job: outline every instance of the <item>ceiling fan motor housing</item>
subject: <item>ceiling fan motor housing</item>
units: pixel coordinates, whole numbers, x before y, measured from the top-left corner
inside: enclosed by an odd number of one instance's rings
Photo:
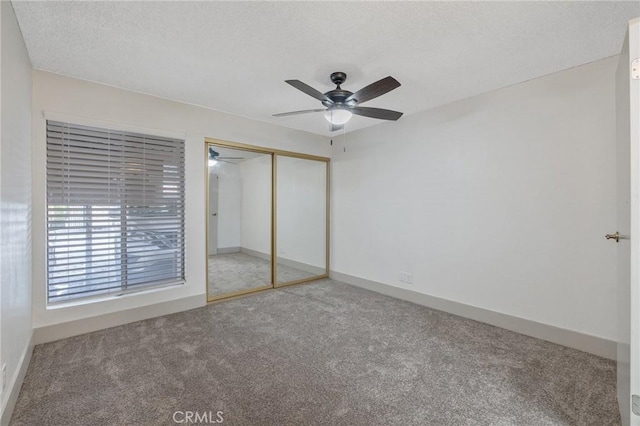
[[[332,101],[323,100],[322,103],[325,107],[340,107],[341,105],[348,106],[354,106],[357,102],[357,100],[350,100],[349,102],[345,102],[346,99],[354,93],[346,90],[341,89],[340,85],[346,81],[347,77],[346,73],[342,72],[335,72],[330,75],[331,82],[337,85],[336,89],[323,93]]]
[[[348,106],[352,106],[356,104],[358,100],[352,100],[345,102],[346,99],[354,93],[346,90],[340,89],[335,89],[324,93],[333,102],[325,101],[327,100],[322,101],[322,104],[327,107],[337,106],[342,105]]]

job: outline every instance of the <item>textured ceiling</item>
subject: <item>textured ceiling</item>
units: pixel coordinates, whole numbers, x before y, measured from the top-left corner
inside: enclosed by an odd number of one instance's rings
[[[323,92],[334,88],[328,79],[332,71],[345,71],[349,77],[343,88],[353,91],[390,74],[402,83],[402,87],[363,105],[394,109],[409,114],[620,53],[627,20],[640,16],[640,2],[210,2],[13,2],[34,68],[41,69],[194,104],[328,136],[328,125],[321,113],[283,118],[270,117],[273,113],[321,107],[319,102],[284,83],[284,79],[299,79]],[[355,117],[347,124],[347,131],[382,123],[371,118]]]

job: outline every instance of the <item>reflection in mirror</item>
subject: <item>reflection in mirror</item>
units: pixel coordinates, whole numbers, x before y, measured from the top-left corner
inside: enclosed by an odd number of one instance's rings
[[[277,155],[277,227],[277,268],[277,284],[291,282],[326,274],[326,196],[327,165],[325,162]]]
[[[271,287],[271,224],[272,168],[271,154],[266,154],[209,145],[208,150],[209,159],[208,194],[209,201],[208,212],[208,257],[209,299],[246,292],[260,288]]]

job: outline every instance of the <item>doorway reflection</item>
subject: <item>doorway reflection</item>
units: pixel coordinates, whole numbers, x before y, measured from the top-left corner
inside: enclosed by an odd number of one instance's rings
[[[272,287],[271,258],[272,170],[271,154],[208,145],[208,287],[209,300],[245,293],[259,289]]]

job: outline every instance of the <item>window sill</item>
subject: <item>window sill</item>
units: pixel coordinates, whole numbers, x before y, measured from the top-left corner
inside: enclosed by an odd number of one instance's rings
[[[91,296],[74,300],[70,300],[54,302],[47,302],[46,310],[54,310],[86,305],[96,303],[106,302],[152,293],[169,290],[185,284],[184,280],[163,283],[134,290],[132,290],[120,293],[113,293],[102,295]]]

